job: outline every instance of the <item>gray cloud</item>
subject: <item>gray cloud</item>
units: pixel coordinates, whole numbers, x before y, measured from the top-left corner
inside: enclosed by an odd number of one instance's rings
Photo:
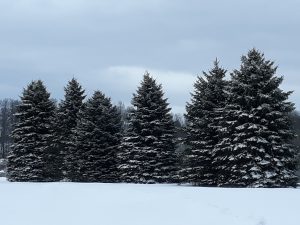
[[[243,1],[237,0],[222,1],[176,0],[98,0],[17,0],[13,1],[3,0],[0,4],[0,98],[18,96],[25,85],[32,80],[40,78],[44,80],[55,98],[63,98],[63,87],[73,76],[77,77],[90,94],[95,88],[105,91],[116,102],[120,100],[128,103],[145,70],[149,70],[164,87],[174,111],[183,111],[185,102],[189,100],[189,95],[196,75],[210,68],[216,56],[229,71],[239,67],[241,55],[246,53],[251,47],[256,47],[265,52],[267,58],[274,59],[279,66],[278,74],[286,76],[282,87],[286,90],[296,90],[290,100],[297,102],[297,108],[300,108],[300,93],[297,86],[300,82],[298,63],[300,58],[299,31],[300,16],[298,12],[300,2],[291,0],[284,1],[250,0]]]

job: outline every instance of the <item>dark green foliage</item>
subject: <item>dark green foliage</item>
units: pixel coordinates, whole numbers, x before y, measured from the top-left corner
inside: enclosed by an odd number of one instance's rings
[[[294,106],[291,102],[287,101],[291,92],[283,92],[279,87],[284,78],[275,76],[277,69],[271,61],[265,60],[264,55],[253,48],[247,55],[242,57],[242,64],[240,70],[235,70],[231,75],[231,79],[228,102],[225,111],[223,126],[219,131],[224,135],[216,150],[217,159],[214,165],[218,168],[218,184],[222,186],[261,187],[284,187],[296,185],[295,168],[295,149],[289,142],[294,136],[291,127],[290,113],[294,110]]]
[[[15,116],[14,116],[16,108],[16,107],[19,103],[18,101],[11,99],[3,99],[5,100],[0,100],[0,158],[6,158],[12,144],[11,132],[12,132],[15,121]]]
[[[60,169],[63,173],[63,178],[70,179],[72,178],[72,174],[74,170],[74,164],[73,166],[74,159],[73,153],[74,152],[70,151],[73,140],[73,133],[75,128],[76,128],[79,117],[79,112],[83,107],[83,101],[85,97],[84,92],[85,92],[80,85],[77,80],[73,78],[68,84],[65,88],[65,98],[59,105],[57,113],[56,121],[57,125],[56,134],[56,143],[61,155],[60,159],[58,163],[60,165]]]
[[[212,164],[214,159],[214,150],[215,146],[219,141],[218,127],[220,122],[222,119],[222,109],[224,109],[226,97],[225,90],[227,83],[224,79],[226,71],[224,69],[220,68],[217,61],[215,61],[213,69],[207,73],[204,72],[204,77],[199,77],[194,85],[195,90],[192,96],[191,103],[188,103],[186,108],[187,112],[186,117],[187,125],[186,129],[187,133],[186,142],[187,146],[188,146],[183,158],[181,174],[181,182],[188,182],[197,185],[205,185],[207,186],[216,185],[216,171]]]
[[[53,162],[55,162],[58,155],[57,149],[55,148],[53,143],[54,137],[53,135],[54,131],[54,116],[55,106],[53,102],[49,100],[50,95],[43,84],[41,80],[33,81],[23,92],[20,105],[18,107],[16,116],[18,120],[13,133],[14,144],[8,158],[8,164],[7,171],[9,181],[53,181],[58,180],[59,174],[58,176],[59,170]]]
[[[174,135],[174,125],[168,104],[166,99],[162,98],[164,94],[161,85],[157,85],[155,80],[147,73],[146,73],[141,84],[133,98],[132,102],[133,108],[130,113],[130,120],[128,125],[128,129],[122,142],[119,156],[120,164],[119,166],[121,179],[126,182],[143,183],[154,183],[171,182],[174,180],[176,156],[175,155],[175,144],[173,139]]]
[[[100,91],[96,91],[92,97],[86,103],[84,108],[80,113],[80,118],[75,131],[73,154],[75,156],[73,177],[71,177],[73,181],[90,182],[114,182],[118,181],[117,164],[116,155],[121,136],[120,137],[121,128],[120,113],[116,106],[112,106],[110,98],[105,97]]]
[[[300,179],[300,116],[299,112],[295,111],[291,114],[291,118],[293,126],[292,126],[295,133],[296,133],[296,138],[291,142],[295,145],[297,152],[297,173],[296,173],[298,177],[298,182]]]

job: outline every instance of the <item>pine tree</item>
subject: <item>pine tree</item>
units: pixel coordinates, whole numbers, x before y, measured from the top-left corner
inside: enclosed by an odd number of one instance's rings
[[[187,131],[186,143],[188,147],[183,156],[182,169],[180,172],[181,176],[181,182],[188,182],[197,185],[203,185],[208,186],[215,185],[216,175],[216,171],[212,165],[215,145],[219,142],[218,128],[220,119],[222,119],[220,112],[224,107],[226,98],[225,90],[227,83],[224,79],[226,72],[227,71],[219,67],[217,59],[214,63],[214,68],[207,73],[203,72],[204,77],[199,77],[194,85],[195,91],[192,95],[191,103],[188,103],[186,108],[187,112],[186,116],[187,124],[186,133]]]
[[[77,124],[79,117],[79,111],[83,108],[84,102],[83,104],[84,97],[85,99],[84,91],[81,86],[76,79],[73,78],[68,84],[65,88],[65,98],[59,105],[57,116],[56,143],[61,155],[59,163],[60,165],[60,169],[63,173],[64,178],[71,179],[74,168],[73,161],[74,163],[74,157],[73,153],[70,148],[73,144],[73,134]]]
[[[176,157],[175,156],[175,145],[173,140],[174,134],[174,125],[170,111],[171,110],[168,106],[167,99],[163,98],[162,86],[157,84],[155,80],[147,73],[146,73],[141,84],[133,98],[132,102],[133,108],[130,115],[129,127],[123,139],[119,156],[120,162],[119,168],[122,181],[138,183],[151,183],[172,182],[174,178]]]
[[[276,68],[273,61],[265,60],[264,55],[255,49],[249,51],[247,56],[243,56],[240,70],[235,70],[231,75],[232,80],[230,84],[228,102],[223,127],[221,131],[224,136],[218,145],[218,148],[215,165],[218,169],[219,181],[219,185],[226,186],[257,187],[283,187],[296,185],[295,168],[295,151],[290,141],[294,136],[291,127],[290,113],[294,110],[294,105],[287,100],[291,92],[284,92],[279,87],[283,80],[283,77],[276,77]]]
[[[8,158],[8,166],[7,168],[8,180],[13,181],[53,181],[57,180],[57,168],[52,163],[56,161],[57,153],[53,143],[54,123],[53,125],[55,107],[54,103],[49,99],[50,95],[43,84],[41,80],[31,82],[26,89],[24,89],[20,104],[18,107],[16,116],[18,121],[13,132],[14,144]]]
[[[116,106],[112,106],[110,98],[105,97],[105,95],[99,91],[96,91],[92,97],[87,101],[83,111],[81,109],[80,118],[75,131],[75,164],[76,168],[75,169],[76,175],[73,179],[73,181],[89,182],[114,182],[118,181],[117,164],[116,156],[121,137],[120,135],[121,129],[120,113]]]

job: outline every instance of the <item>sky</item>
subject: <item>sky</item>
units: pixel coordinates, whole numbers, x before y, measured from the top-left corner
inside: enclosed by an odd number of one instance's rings
[[[217,57],[222,66],[228,70],[228,75],[234,69],[238,69],[240,65],[240,58],[254,47],[265,53],[265,57],[274,61],[278,68],[278,75],[285,78],[281,88],[287,91],[294,90],[290,99],[295,103],[298,110],[300,110],[300,43],[300,13],[300,1],[294,0],[226,0],[82,0],[0,0],[0,98],[18,98],[28,83],[33,80],[42,79],[54,99],[63,99],[64,92],[63,88],[73,76],[81,83],[89,97],[96,90],[101,90],[116,103],[121,101],[128,105],[146,70],[162,85],[174,113],[183,113],[197,76],[210,69]]]

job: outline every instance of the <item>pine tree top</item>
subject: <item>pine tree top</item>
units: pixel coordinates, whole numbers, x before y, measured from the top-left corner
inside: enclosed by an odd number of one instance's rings
[[[191,103],[187,103],[187,112],[192,115],[198,113],[199,117],[199,110],[211,110],[215,107],[219,107],[219,103],[225,104],[225,95],[224,91],[227,84],[227,81],[224,79],[227,71],[219,66],[219,61],[216,59],[214,62],[214,66],[211,70],[207,72],[203,72],[203,76],[198,76],[196,81],[194,84],[194,93],[192,93]]]
[[[95,127],[99,127],[101,125],[104,130],[107,126],[107,128],[112,129],[117,131],[120,130],[121,123],[120,120],[120,114],[116,106],[112,105],[111,100],[110,98],[105,96],[105,94],[100,91],[95,91],[93,95],[90,99],[88,99],[85,105],[85,107],[81,112],[81,122],[85,121],[89,123],[93,123]]]
[[[76,103],[81,105],[86,96],[84,95],[85,91],[79,83],[75,78],[72,78],[68,83],[66,87],[64,88],[65,92],[65,99],[66,100],[62,101],[61,106],[63,106],[67,107],[67,105],[71,105]]]
[[[214,62],[213,61],[214,66],[208,73],[204,72],[203,73],[207,80],[208,81],[220,80],[224,79],[226,74],[227,70],[226,70],[223,68],[219,66],[219,60],[216,58]]]
[[[170,105],[167,102],[168,98],[164,98],[164,93],[162,89],[162,85],[161,84],[157,84],[156,80],[152,77],[150,75],[147,71],[143,76],[143,80],[138,88],[137,92],[134,96],[132,101],[132,105],[138,110],[142,110],[142,109],[150,111],[155,111],[158,113],[156,116],[160,116],[158,114],[164,115],[165,114],[170,112],[171,108],[167,107]]]
[[[238,79],[243,80],[250,82],[253,81],[257,82],[266,81],[270,79],[275,75],[277,68],[277,66],[274,66],[274,62],[269,60],[266,60],[263,53],[262,53],[258,50],[254,48],[250,50],[246,56],[242,56],[241,59],[241,65],[240,70],[235,70],[232,74],[233,81],[234,79]],[[277,79],[279,83],[278,85],[283,81],[282,77],[278,77]]]
[[[109,108],[112,107],[111,100],[110,98],[105,96],[105,94],[100,91],[95,91],[93,95],[86,103],[86,107],[87,109],[92,108],[97,108],[102,107],[100,108],[107,107]]]
[[[72,134],[72,130],[76,127],[79,115],[80,110],[82,109],[84,105],[83,101],[85,98],[84,92],[85,92],[82,88],[82,87],[74,77],[73,79],[69,81],[66,87],[64,88],[65,92],[65,99],[60,102],[57,113],[57,125],[58,127],[57,132],[60,133],[59,137],[64,141],[69,141],[69,139]]]
[[[50,100],[50,94],[41,80],[35,80],[37,81],[33,81],[23,90],[23,94],[21,97],[21,102],[18,108],[16,115],[18,117],[25,113],[36,114],[40,110],[42,110],[46,108],[53,110],[55,109],[55,105],[53,101]]]
[[[282,76],[276,76],[277,66],[274,66],[274,62],[269,60],[265,60],[264,54],[255,49],[251,49],[246,56],[242,56],[241,61],[241,65],[240,70],[235,70],[231,75],[231,98],[234,98],[233,102],[237,102],[249,110],[260,107],[265,106],[276,107],[276,102],[285,105],[284,107],[287,108],[283,111],[289,112],[294,110],[294,106],[291,102],[287,102],[288,98],[292,92],[292,91],[285,92],[279,88],[279,87],[283,80]],[[241,97],[238,98],[234,95],[238,95]],[[244,95],[240,95],[241,92]]]
[[[24,88],[23,92],[23,96],[21,96],[21,100],[26,100],[26,98],[30,96],[35,97],[42,96],[48,98],[50,97],[50,93],[47,92],[46,88],[41,80],[35,80],[37,81],[33,81],[26,87],[28,88]]]

